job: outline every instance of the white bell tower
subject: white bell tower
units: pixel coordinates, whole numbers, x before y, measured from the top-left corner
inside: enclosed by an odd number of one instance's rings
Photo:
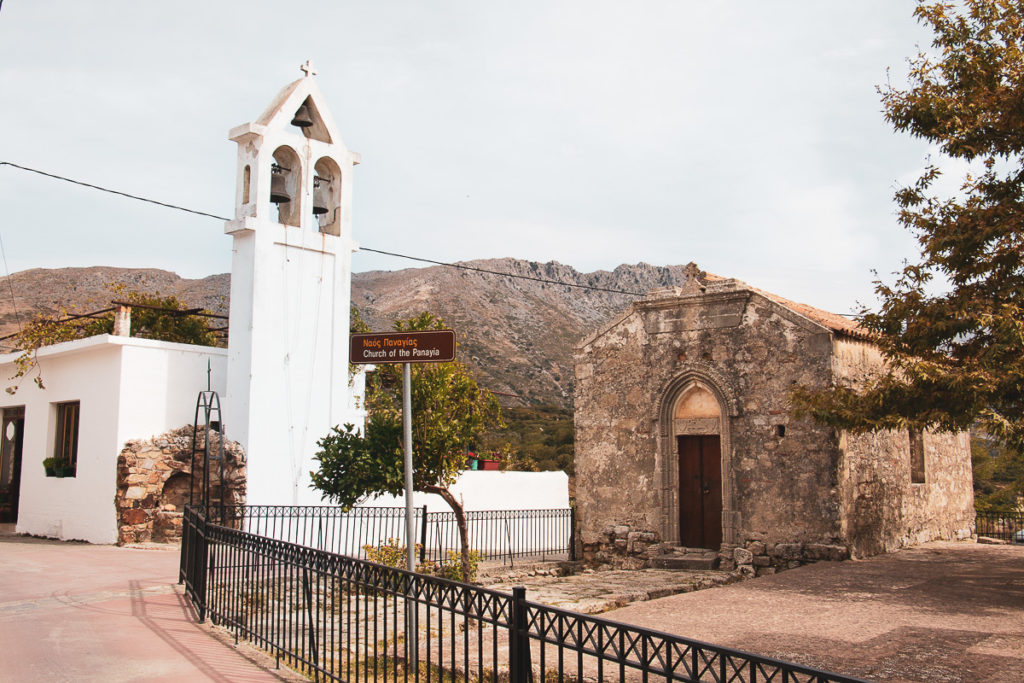
[[[224,421],[227,437],[242,444],[248,457],[248,502],[255,504],[320,504],[320,494],[308,487],[317,442],[333,426],[352,422],[361,428],[364,415],[355,405],[348,369],[351,257],[355,245],[351,236],[352,170],[361,157],[344,146],[314,79],[315,72],[308,61],[303,66],[304,76],[285,87],[256,121],[233,128],[228,137],[239,145],[235,219],[226,223],[225,232],[233,237],[228,363]]]

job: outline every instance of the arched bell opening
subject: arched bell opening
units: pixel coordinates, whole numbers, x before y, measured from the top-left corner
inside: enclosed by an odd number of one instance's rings
[[[270,188],[269,201],[277,207],[278,222],[285,225],[300,226],[302,165],[299,156],[290,146],[280,146],[273,153],[273,161],[271,165]]]
[[[316,162],[314,169],[312,211],[318,222],[318,228],[320,232],[333,235],[340,235],[341,222],[340,218],[341,206],[342,178],[340,166],[330,157],[323,157]]]

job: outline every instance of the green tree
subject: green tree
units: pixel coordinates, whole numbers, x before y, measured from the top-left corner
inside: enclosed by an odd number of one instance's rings
[[[509,443],[511,451],[506,467],[511,470],[540,471],[561,470],[572,476],[574,468],[574,441],[573,418],[571,410],[551,405],[532,407],[515,407],[506,409],[502,414],[507,427],[501,430],[489,433],[485,436],[483,450],[489,450],[491,445]]]
[[[465,512],[461,503],[449,489],[465,466],[466,452],[476,448],[483,433],[502,424],[499,404],[490,392],[480,389],[467,367],[457,361],[446,363],[425,363],[411,365],[411,384],[414,490],[439,495],[453,510],[459,527],[463,576],[468,582],[471,565]],[[322,492],[326,498],[347,508],[368,496],[382,494],[398,495],[405,491],[402,434],[402,370],[399,364],[386,364],[369,374],[367,384],[368,418],[362,436],[350,425],[335,428],[319,442],[318,471],[312,472],[312,487]],[[395,331],[444,330],[443,321],[425,312],[415,318],[394,323]]]
[[[117,299],[132,306],[130,336],[173,342],[211,346],[224,346],[223,341],[210,329],[206,317],[195,315],[185,303],[172,296],[162,296],[158,293],[146,293],[126,290],[122,285],[112,284],[107,287]],[[25,326],[15,339],[14,346],[21,352],[14,360],[17,370],[11,380],[17,380],[34,373],[33,381],[40,389],[45,388],[37,359],[37,349],[53,344],[80,339],[101,334],[109,334],[113,332],[114,312],[110,310],[93,315],[75,316],[63,309],[55,316],[43,314],[37,316]],[[19,383],[6,387],[8,393],[13,394],[18,390]]]
[[[888,371],[859,387],[844,386],[821,392],[797,391],[793,397],[798,414],[807,414],[833,426],[858,431],[915,426],[959,431],[976,424],[1019,454],[1024,452],[1024,171],[1024,18],[1020,0],[965,0],[959,3],[920,1],[914,15],[934,31],[932,48],[909,60],[909,88],[881,88],[886,119],[898,130],[934,143],[947,158],[968,162],[970,170],[953,196],[936,196],[933,187],[941,168],[930,161],[918,181],[896,192],[900,223],[915,234],[921,249],[920,260],[905,265],[893,284],[875,283],[880,306],[877,312],[863,311],[862,323],[888,360]]]

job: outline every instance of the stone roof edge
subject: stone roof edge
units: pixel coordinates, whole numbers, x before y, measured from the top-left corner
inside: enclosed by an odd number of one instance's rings
[[[573,350],[580,352],[585,347],[593,343],[598,339],[608,333],[613,328],[625,321],[628,317],[637,311],[636,303],[634,302],[621,312],[575,345]]]
[[[741,283],[749,290],[782,307],[796,315],[832,332],[841,336],[868,342],[872,341],[870,334],[860,330],[857,323],[847,320],[838,314],[786,299],[773,293],[753,287],[746,283]]]

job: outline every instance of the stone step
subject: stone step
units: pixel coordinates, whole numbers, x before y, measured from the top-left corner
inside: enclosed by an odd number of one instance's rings
[[[530,576],[569,576],[580,573],[584,567],[582,562],[564,560],[542,561],[537,560],[529,561],[516,561],[514,565],[505,564],[499,560],[483,561],[479,566],[477,576],[479,580],[492,580],[520,578]]]
[[[700,570],[714,570],[717,563],[717,555],[713,554],[709,555],[705,554],[667,554],[650,559],[650,568],[661,569]]]

